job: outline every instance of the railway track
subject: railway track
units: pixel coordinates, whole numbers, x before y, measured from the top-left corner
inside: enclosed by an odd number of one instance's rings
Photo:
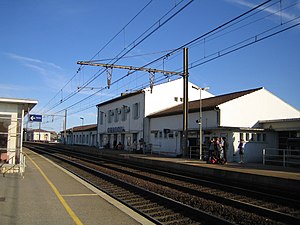
[[[211,215],[214,215],[214,219],[214,223],[219,224],[215,219],[220,218],[222,223],[237,224],[299,224],[300,220],[299,215],[300,202],[294,200],[257,192],[221,184],[201,180],[164,172],[126,165],[121,165],[101,160],[98,158],[92,158],[84,162],[76,157],[71,159],[79,164],[105,174],[118,180],[141,188],[159,196],[165,196],[168,200],[174,200],[182,206],[173,208],[164,210],[162,205],[150,202],[156,208],[152,208],[145,203],[140,203],[137,197],[140,195],[134,191],[132,196],[120,192],[120,196],[111,190],[106,191],[118,198],[125,196],[125,199],[120,200],[139,211],[143,209],[143,213],[152,217],[153,215],[159,217],[154,219],[163,224],[170,224],[165,222],[165,216],[170,215],[170,218],[176,218],[177,222],[172,224],[208,223],[203,221],[203,217],[207,218]],[[190,216],[183,215],[179,216],[178,211],[188,211],[192,212]],[[200,221],[194,218],[196,214],[201,217]],[[132,206],[133,202],[138,202],[138,206]],[[183,210],[183,206],[187,206],[189,209]],[[165,200],[158,200],[158,202],[168,202]],[[147,202],[154,198],[146,198]],[[141,195],[149,196],[150,195],[145,193]],[[175,205],[175,203],[169,203],[169,205]],[[208,224],[213,224],[211,220]]]
[[[47,153],[56,163],[88,182],[102,191],[126,205],[156,224],[208,224],[236,224],[231,222],[207,213],[174,200],[165,197],[156,193],[111,176],[96,169],[80,163],[80,160],[56,154]],[[35,148],[30,148],[35,151],[43,151],[43,150]]]

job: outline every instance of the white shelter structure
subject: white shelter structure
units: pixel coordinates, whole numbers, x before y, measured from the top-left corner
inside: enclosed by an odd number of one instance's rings
[[[149,119],[146,117],[151,114],[176,105],[181,105],[183,98],[183,79],[179,79],[153,86],[152,92],[150,88],[146,88],[135,92],[122,94],[121,96],[99,104],[97,105],[98,111],[98,138],[100,147],[106,147],[113,148],[119,143],[123,145],[125,150],[130,150],[142,148],[149,148]],[[199,98],[199,93],[196,89],[192,88],[193,84],[189,82],[188,93],[189,100],[194,100]],[[213,95],[208,92],[204,91],[202,94],[203,98],[212,97]],[[182,119],[181,121],[181,128],[182,126]]]
[[[269,147],[278,148],[278,137],[276,132],[272,129],[266,128],[266,122],[262,123],[259,121],[280,120],[298,118],[299,120],[300,116],[299,111],[263,88],[254,89],[236,92],[204,99],[202,101],[202,121],[203,137],[204,149],[208,145],[210,138],[221,137],[225,138],[228,143],[228,161],[238,161],[238,154],[237,150],[240,139],[242,138],[246,141],[245,150],[245,159],[249,162],[262,162],[262,149]],[[167,153],[174,156],[182,154],[181,149],[181,136],[182,128],[181,124],[182,116],[182,106],[179,105],[162,111],[149,115],[149,140],[153,147],[152,151],[160,153]],[[189,132],[188,136],[190,151],[190,155],[198,153],[197,157],[199,158],[199,124],[195,121],[199,119],[200,105],[200,101],[189,101]],[[193,153],[192,148],[198,146]]]
[[[2,161],[0,165],[9,164],[14,165],[22,163],[23,156],[22,151],[23,129],[23,122],[25,115],[39,102],[35,100],[23,99],[0,98],[0,147],[1,161]]]

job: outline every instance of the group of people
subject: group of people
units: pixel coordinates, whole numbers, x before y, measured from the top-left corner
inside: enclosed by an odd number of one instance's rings
[[[225,164],[227,163],[228,149],[228,143],[225,137],[221,137],[219,138],[212,138],[210,141],[208,149],[209,150],[207,162],[209,163],[216,164]],[[244,153],[245,141],[241,138],[239,142],[238,148],[238,152],[240,157],[240,159],[239,163],[244,163]]]
[[[208,163],[217,164],[225,164],[227,163],[227,159],[228,143],[224,137],[219,137],[221,138],[212,138],[210,141],[208,149],[209,150],[208,161],[207,161]]]

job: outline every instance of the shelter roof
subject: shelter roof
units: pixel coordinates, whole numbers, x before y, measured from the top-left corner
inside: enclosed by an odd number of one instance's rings
[[[8,98],[6,98],[0,97],[0,103],[13,104],[22,105],[25,107],[23,107],[26,115],[37,103],[38,105],[38,101],[37,100],[27,99]]]

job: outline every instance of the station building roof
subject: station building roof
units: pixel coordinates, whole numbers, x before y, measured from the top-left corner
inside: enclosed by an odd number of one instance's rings
[[[247,90],[221,95],[213,97],[202,99],[202,110],[205,111],[213,110],[214,109],[218,106],[224,103],[235,99],[254,92],[263,89],[263,87],[259,87],[261,88],[258,88]],[[183,104],[179,104],[179,105],[154,113],[148,116],[150,118],[163,117],[165,116],[178,115],[183,113]],[[194,100],[196,101],[192,101],[188,102],[188,105],[189,113],[198,112],[199,112],[200,102],[199,100]]]
[[[134,96],[138,94],[146,92],[143,90],[139,90],[134,92],[128,93],[122,93],[121,96],[118,97],[107,101],[99,104],[97,105],[98,109],[100,106],[106,105],[111,103],[116,102],[120,100],[121,100]]]
[[[67,132],[79,132],[88,131],[92,131],[97,130],[97,124],[92,124],[88,125],[78,126],[71,128],[67,129]],[[61,131],[62,133],[65,131]]]

